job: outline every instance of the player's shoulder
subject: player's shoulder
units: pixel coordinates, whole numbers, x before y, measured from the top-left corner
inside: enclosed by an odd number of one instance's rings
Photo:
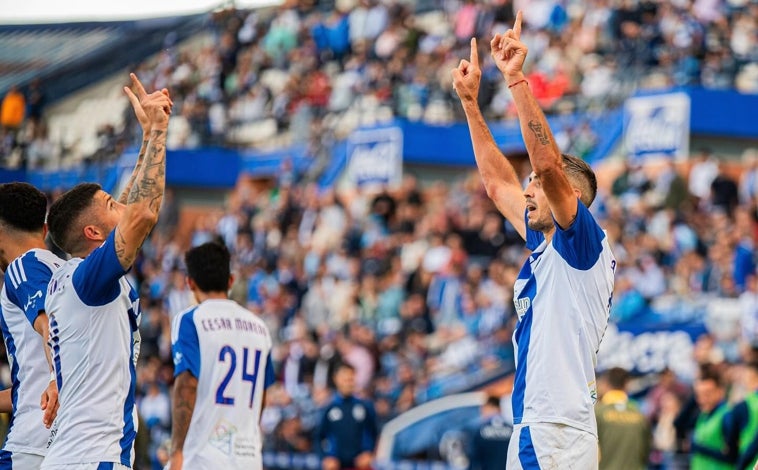
[[[195,313],[200,305],[194,305],[189,307],[175,315],[171,321],[171,339],[173,344],[178,338],[179,334],[179,330],[183,320],[193,321]]]
[[[12,261],[7,268],[4,282],[8,289],[16,289],[23,284],[27,282],[38,282],[42,281],[47,282],[52,274],[65,262],[47,249],[32,249],[23,254]]]

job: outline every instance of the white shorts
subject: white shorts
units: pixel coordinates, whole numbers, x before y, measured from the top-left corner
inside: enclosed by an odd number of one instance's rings
[[[44,456],[34,454],[15,452],[4,452],[0,461],[0,469],[20,469],[39,470],[44,459]]]
[[[544,423],[516,424],[508,447],[507,470],[549,470],[553,469],[564,470],[598,470],[599,461],[598,457],[599,451],[597,438],[590,433],[562,424]]]
[[[131,468],[118,463],[108,462],[103,462],[101,463],[66,464],[52,464],[43,466],[41,470],[131,470]]]

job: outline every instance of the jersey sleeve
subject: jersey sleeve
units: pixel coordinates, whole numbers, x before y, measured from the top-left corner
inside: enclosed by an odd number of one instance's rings
[[[102,306],[112,301],[119,295],[121,287],[118,281],[126,272],[121,265],[115,252],[115,229],[110,234],[104,243],[87,256],[76,268],[72,277],[73,286],[77,294],[86,305],[93,306]]]
[[[183,315],[178,319],[179,323],[175,331],[175,336],[172,345],[172,351],[174,362],[174,378],[185,371],[189,371],[195,378],[200,378],[200,363],[199,340],[194,320],[194,310]]]
[[[5,279],[6,294],[9,300],[21,309],[32,326],[40,313],[44,312],[48,286],[52,273],[51,269],[46,265],[38,261],[31,260],[27,255],[11,263],[7,271]]]
[[[575,220],[568,228],[563,229],[556,223],[556,229],[552,243],[557,252],[574,268],[580,270],[587,270],[596,263],[602,250],[602,240],[606,236],[586,206],[577,199],[577,212]]]
[[[266,359],[266,365],[264,383],[264,390],[267,389],[275,383],[275,375],[271,356],[271,352],[269,352]]]

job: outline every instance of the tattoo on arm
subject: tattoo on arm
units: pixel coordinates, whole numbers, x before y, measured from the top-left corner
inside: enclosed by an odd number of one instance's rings
[[[162,198],[165,185],[165,166],[166,162],[165,153],[165,143],[162,139],[164,132],[160,130],[155,130],[152,134],[147,150],[145,159],[139,175],[130,190],[126,204],[136,203],[145,200],[149,200],[149,208],[157,214]]]
[[[183,450],[184,443],[188,432],[196,401],[197,385],[197,379],[191,376],[188,372],[184,372],[177,377],[174,386],[173,409],[172,418],[173,422],[172,427],[171,452],[179,451]]]
[[[543,126],[540,122],[535,120],[531,120],[528,124],[529,129],[533,132],[539,143],[543,145],[549,145],[550,141],[546,132]]]
[[[116,254],[118,259],[122,261],[122,265],[130,266],[134,263],[135,255],[128,252],[126,245],[127,243],[125,238],[120,230],[116,230],[115,237],[115,248]]]
[[[149,139],[143,140],[138,156],[137,162],[128,182],[121,194],[118,200],[118,202],[122,204],[126,204],[128,196],[140,170],[142,164],[148,147]]]

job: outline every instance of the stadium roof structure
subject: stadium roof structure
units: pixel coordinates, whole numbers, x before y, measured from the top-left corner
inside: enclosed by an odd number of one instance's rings
[[[43,81],[48,102],[52,102],[80,88],[95,82],[130,65],[138,63],[165,46],[167,40],[180,41],[195,33],[204,25],[209,15],[205,13],[186,16],[141,20],[100,22],[14,25],[0,25],[0,97],[13,85],[23,87],[36,77]]]

